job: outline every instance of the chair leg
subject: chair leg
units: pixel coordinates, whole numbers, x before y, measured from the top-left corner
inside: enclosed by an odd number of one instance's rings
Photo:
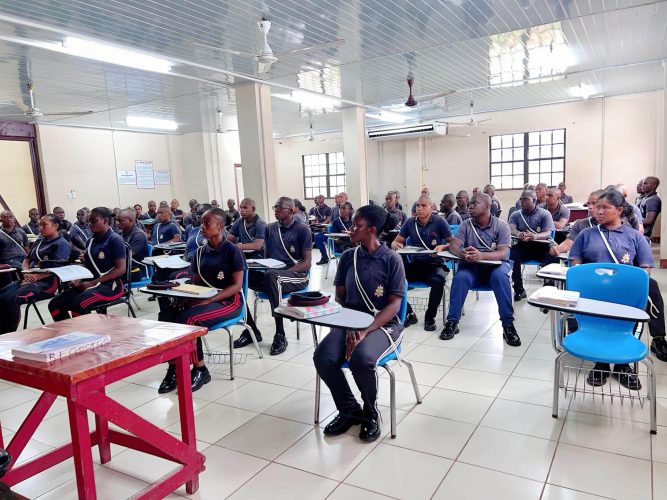
[[[647,367],[648,385],[648,396],[650,399],[650,434],[657,434],[657,421],[656,382],[653,361],[649,356],[640,361]]]
[[[562,351],[556,358],[554,364],[554,374],[553,391],[552,414],[552,418],[558,418],[559,394],[561,378],[561,370],[562,360],[566,353]]]
[[[390,434],[392,439],[396,437],[396,406],[395,383],[395,375],[393,371],[388,365],[383,365],[389,376],[390,384],[390,418],[391,432]]]
[[[211,354],[211,350],[208,344],[206,336],[201,336],[202,340],[205,354]]]
[[[130,299],[128,298],[127,302],[128,310],[128,317],[130,317],[130,315],[134,318],[136,319],[136,315],[132,306],[131,303]]]
[[[233,341],[233,337],[232,333],[230,329],[224,326],[224,330],[227,332],[229,340],[229,352],[230,374],[230,380],[234,380],[234,354]]]
[[[255,296],[253,310],[253,318],[256,322],[257,320],[257,306],[259,299],[256,294]]]
[[[418,404],[422,404],[422,400],[419,388],[416,379],[413,367],[411,363],[405,359],[401,358],[400,362],[407,366],[408,368],[416,399]]]
[[[321,384],[321,380],[319,376],[316,371],[315,388],[315,400],[314,419],[314,423],[319,425],[320,407],[320,400]],[[313,342],[315,349],[318,345],[318,342],[316,326],[311,324],[311,330],[313,338]]]
[[[248,331],[250,335],[253,342],[253,344],[257,351],[259,359],[263,358],[263,355],[260,348],[253,329],[248,327],[246,326],[248,325],[244,325]]]
[[[130,291],[130,297],[131,301],[132,301],[137,309],[138,310],[142,310],[137,302],[135,297],[132,291]]]
[[[296,328],[297,340],[300,340],[300,328],[298,320],[296,323]]]
[[[476,293],[476,299],[478,302],[479,298],[479,291],[474,292]]]
[[[28,304],[25,309],[23,325],[23,330],[27,329],[27,325],[28,321],[30,306],[33,304]]]

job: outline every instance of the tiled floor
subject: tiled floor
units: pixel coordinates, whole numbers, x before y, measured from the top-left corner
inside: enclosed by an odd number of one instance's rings
[[[321,405],[321,425],[313,426],[314,380],[311,332],[305,328],[297,341],[294,324],[288,326],[289,350],[278,357],[268,356],[268,341],[262,346],[266,356],[260,361],[251,346],[239,351],[249,356],[236,367],[236,380],[229,381],[222,367],[212,367],[214,380],[194,395],[199,446],[208,459],[195,498],[373,499],[377,498],[436,499],[551,500],[609,498],[640,500],[667,499],[667,363],[654,360],[658,371],[658,435],[649,436],[648,409],[615,402],[562,397],[560,419],[551,418],[551,385],[554,354],[551,348],[547,317],[524,301],[516,306],[516,324],[524,344],[516,349],[504,344],[492,293],[482,293],[479,300],[469,297],[459,336],[449,342],[440,341],[437,333],[424,332],[421,322],[405,331],[404,356],[413,361],[424,402],[417,406],[406,369],[397,372],[398,424],[396,440],[388,437],[388,378],[381,376],[380,399],[385,437],[370,445],[358,441],[358,427],[337,438],[324,438],[322,429],[335,413],[334,403],[324,387]],[[174,468],[169,462],[115,446],[112,461],[95,467],[99,498],[120,499],[133,495]],[[165,371],[162,366],[113,385],[111,395],[157,425],[176,434],[180,430],[176,395],[158,396],[156,389]],[[70,461],[16,486],[16,491],[31,498],[76,498],[73,466]],[[70,440],[65,403],[58,400],[20,459],[26,460]],[[39,393],[0,381],[0,414],[5,440],[13,435]],[[331,289],[333,273],[325,282],[322,266],[312,269],[313,288]],[[139,296],[140,317],[156,318],[156,305]],[[261,306],[260,326],[266,339],[272,338],[267,304]],[[226,335],[215,333],[209,334],[210,347],[224,349]],[[653,273],[667,291],[667,271]],[[169,498],[187,496],[183,487]],[[532,280],[529,292],[539,286]]]

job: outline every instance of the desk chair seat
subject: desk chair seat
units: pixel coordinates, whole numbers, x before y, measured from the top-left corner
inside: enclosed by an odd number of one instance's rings
[[[407,291],[415,289],[430,289],[431,287],[429,283],[422,281],[407,281],[407,287],[406,294],[407,296]],[[447,310],[447,274],[445,277],[445,283],[443,288],[442,307],[442,314],[443,324],[446,320]],[[453,270],[454,264],[450,262],[442,264],[444,265],[442,266],[448,269]],[[405,243],[407,246],[411,246],[412,242],[410,237],[408,237]],[[406,256],[408,257],[408,262],[410,262],[410,256]]]
[[[382,367],[387,371],[390,381],[390,411],[391,437],[396,438],[396,407],[395,384],[395,375],[390,365],[390,361],[397,361],[408,367],[416,399],[418,404],[422,404],[422,399],[416,379],[413,368],[410,362],[399,356],[403,345],[399,343],[396,349],[383,357],[376,363],[376,367]],[[407,311],[407,298],[408,284],[406,279],[405,293],[403,297],[399,311],[399,319],[403,324]],[[320,384],[316,384],[315,409],[315,424],[319,423]],[[341,368],[345,369],[349,369],[349,363],[347,360],[342,363]]]

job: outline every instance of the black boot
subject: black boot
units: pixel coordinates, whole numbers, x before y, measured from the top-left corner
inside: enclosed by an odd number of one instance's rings
[[[667,362],[667,342],[664,337],[660,336],[654,338],[650,347],[650,351],[656,355],[659,360]]]
[[[506,343],[511,346],[520,346],[521,342],[520,338],[513,324],[509,324],[507,325],[503,325],[503,337]]]
[[[347,432],[352,426],[360,424],[363,416],[362,410],[360,408],[353,412],[346,414],[339,412],[337,416],[324,428],[324,434],[328,436],[335,436]]]
[[[633,368],[626,364],[615,364],[613,371],[613,375],[618,377],[620,384],[630,390],[639,391],[642,387],[641,383],[638,377]]]
[[[252,338],[250,334],[248,329],[244,329],[244,330],[238,339],[234,341],[233,345],[235,349],[238,349],[252,344]],[[260,331],[254,331],[257,342],[262,342],[262,337]]]
[[[284,333],[276,333],[270,350],[270,355],[277,355],[282,354],[286,350],[288,343]]]
[[[439,337],[442,340],[449,340],[453,339],[455,335],[459,332],[458,323],[457,321],[448,320],[445,325]]]
[[[589,373],[587,379],[587,383],[592,386],[601,386],[605,384],[609,375],[610,365],[606,363],[596,363],[593,368]]]
[[[177,385],[176,372],[176,365],[170,365],[165,376],[158,389],[158,394],[164,394],[172,391],[176,389]]]
[[[361,429],[359,434],[359,438],[363,441],[368,442],[372,442],[376,440],[380,437],[381,433],[379,422],[379,416],[371,416],[365,412],[363,419],[361,423]]]
[[[211,376],[208,370],[205,366],[200,367],[194,367],[191,371],[191,377],[192,393],[198,390],[205,385],[211,381]]]

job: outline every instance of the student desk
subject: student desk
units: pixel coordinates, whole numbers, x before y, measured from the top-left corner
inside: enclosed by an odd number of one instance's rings
[[[206,328],[115,316],[95,315],[82,316],[29,330],[3,335],[0,341],[0,378],[43,391],[41,395],[6,449],[16,461],[57,397],[62,395],[67,401],[72,442],[9,470],[2,480],[10,487],[73,456],[79,499],[96,499],[96,491],[91,448],[97,444],[102,464],[111,460],[110,444],[113,443],[179,463],[181,467],[145,489],[134,498],[162,498],[185,483],[187,493],[195,493],[198,488],[199,475],[204,469],[205,456],[196,450],[195,426],[190,378],[190,359],[195,350],[195,339],[207,332]],[[106,395],[105,388],[114,382],[172,359],[176,360],[182,440],[150,423]],[[74,331],[111,335],[111,343],[47,364],[13,357],[10,349]],[[88,409],[95,414],[96,428],[90,433],[87,418]],[[130,433],[109,429],[110,421]]]
[[[165,252],[184,253],[186,249],[186,242],[175,242],[173,243],[166,243],[158,244],[154,245],[154,249],[161,250]]]

